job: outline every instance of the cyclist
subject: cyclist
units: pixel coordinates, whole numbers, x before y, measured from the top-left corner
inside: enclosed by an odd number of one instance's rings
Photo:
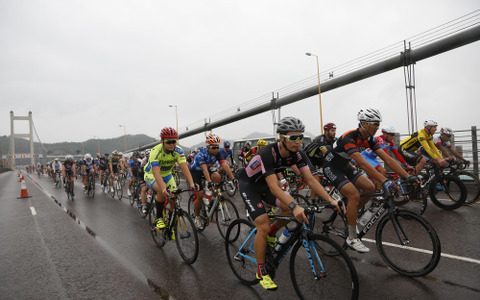
[[[220,149],[219,153],[220,152],[222,154],[229,165],[233,167],[235,164],[233,158],[233,151],[230,147],[230,142],[226,141],[224,141],[224,148]]]
[[[100,181],[102,189],[105,187],[103,187],[104,179],[103,181],[105,174],[103,173],[107,172],[107,171],[109,167],[109,153],[105,153],[103,157],[102,157],[97,161],[99,173],[100,173]]]
[[[244,148],[241,149],[238,154],[238,160],[241,161],[243,166],[245,167],[247,164],[245,158],[245,154],[249,152],[251,148],[251,142],[249,141],[247,141]]]
[[[362,253],[369,252],[369,248],[367,248],[357,236],[357,230],[356,226],[358,209],[364,206],[369,199],[360,197],[359,189],[365,194],[375,193],[375,187],[371,181],[352,166],[349,162],[353,159],[370,177],[382,182],[382,186],[384,190],[391,190],[395,187],[394,183],[381,174],[371,165],[365,160],[361,154],[361,150],[365,148],[371,148],[393,171],[397,172],[400,176],[405,178],[409,177],[408,173],[392,158],[383,151],[374,136],[379,127],[382,120],[381,113],[376,109],[372,108],[360,109],[356,119],[359,121],[358,128],[344,133],[335,143],[332,149],[327,151],[324,161],[324,174],[334,185],[348,200],[347,214],[348,234],[345,243],[358,252]]]
[[[112,156],[109,161],[109,170],[111,175],[110,178],[110,185],[112,194],[114,192],[113,183],[114,176],[118,176],[117,177],[119,181],[121,178],[121,173],[119,172],[119,168],[120,168],[122,173],[123,171],[123,165],[121,157],[118,151],[114,150],[112,153]]]
[[[66,155],[65,160],[63,163],[62,172],[62,176],[64,184],[66,176],[69,176],[71,180],[72,190],[73,196],[74,194],[74,180],[73,176],[76,175],[76,168],[75,163],[73,160],[73,156],[71,155]]]
[[[317,169],[322,167],[323,163],[323,159],[325,154],[327,150],[331,149],[333,145],[336,140],[336,125],[333,123],[328,123],[324,125],[324,134],[318,136],[313,139],[311,143],[306,146],[304,150],[311,164]],[[311,199],[313,204],[316,194],[314,191],[311,191]],[[318,181],[320,181],[320,175],[314,175],[314,178]]]
[[[257,146],[252,147],[248,152],[244,153],[244,156],[246,164],[248,164],[255,154],[262,148],[267,145],[266,141],[262,139],[261,139],[257,141]]]
[[[96,161],[92,158],[91,154],[87,153],[84,158],[81,162],[81,168],[83,188],[85,190],[87,190],[87,178],[88,174],[95,174],[97,170]],[[93,177],[94,179],[95,181],[95,177]]]
[[[62,172],[62,164],[60,163],[58,158],[55,158],[53,163],[51,164],[52,170],[52,174],[54,185],[56,185],[56,174]]]
[[[147,150],[146,152],[141,152],[141,157],[137,159],[140,164],[140,166],[137,173],[137,178],[139,187],[141,187],[140,194],[141,203],[142,211],[145,215],[147,212],[148,208],[148,204],[146,201],[146,195],[148,187],[144,179],[144,167],[148,162],[148,155],[150,151],[151,150]],[[147,156],[146,155],[147,152]]]
[[[390,149],[397,159],[404,167],[406,169],[410,170],[414,170],[414,168],[408,164],[398,151],[395,146],[393,139],[395,135],[395,128],[392,126],[387,126],[382,128],[382,135],[377,136],[376,139],[380,147],[384,150],[386,154],[390,156],[387,150]],[[369,163],[379,172],[385,177],[387,177],[387,170],[378,162],[376,153],[370,148],[368,148],[362,151],[362,155],[368,163]],[[381,182],[376,181],[376,185],[377,189],[381,189]]]
[[[129,179],[128,187],[127,192],[128,196],[131,196],[131,188],[134,180],[136,180],[139,168],[140,168],[141,162],[138,161],[139,156],[140,158],[140,153],[136,151],[134,151],[128,163],[128,167],[127,171],[128,171],[127,175]]]
[[[415,166],[416,174],[419,174],[427,162],[433,162],[438,163],[442,166],[446,166],[447,164],[436,147],[433,141],[433,134],[436,132],[438,124],[432,120],[426,120],[424,123],[424,128],[414,133],[410,136],[402,141],[399,146],[398,149],[403,158],[410,164]],[[419,151],[420,146],[424,150]]]
[[[178,134],[176,130],[170,127],[165,127],[160,131],[161,142],[152,149],[150,153],[148,162],[144,168],[145,175],[144,176],[145,182],[153,189],[157,192],[156,200],[156,226],[158,229],[162,229],[166,227],[162,214],[164,203],[169,195],[169,190],[173,191],[177,189],[176,183],[172,175],[172,170],[176,163],[179,164],[187,182],[192,188],[195,187],[192,177],[187,167],[185,155],[181,147],[177,146]],[[173,211],[173,205],[169,208]]]
[[[277,286],[271,278],[265,266],[265,258],[267,243],[271,246],[276,242],[275,233],[289,221],[277,220],[271,226],[263,202],[278,207],[282,210],[281,215],[294,215],[299,222],[308,222],[302,207],[298,206],[296,201],[287,193],[282,190],[276,174],[278,167],[288,167],[296,165],[310,188],[333,205],[338,212],[339,208],[337,202],[330,197],[319,183],[311,174],[307,157],[301,149],[305,127],[299,119],[292,117],[287,117],[280,120],[277,127],[277,132],[280,136],[280,142],[267,145],[261,149],[245,168],[239,170],[239,185],[240,193],[249,213],[255,224],[257,231],[254,243],[254,251],[258,266],[258,270],[256,276],[263,288],[267,290],[276,290]]]
[[[447,149],[450,150],[451,154],[456,157],[460,160],[464,161],[466,165],[470,165],[470,161],[467,160],[459,153],[453,148],[450,142],[453,133],[452,129],[451,129],[447,127],[443,127],[440,131],[441,133],[440,135],[433,138],[433,141],[437,148],[437,149],[441,151],[446,159],[453,159],[453,157],[448,153]]]
[[[195,216],[195,223],[198,229],[203,229],[203,224],[200,215],[200,211],[202,203],[202,200],[205,194],[205,189],[210,189],[214,183],[221,183],[221,177],[216,168],[213,168],[217,162],[223,167],[230,179],[236,183],[234,176],[223,155],[219,151],[219,146],[221,142],[220,137],[210,132],[206,137],[206,148],[203,148],[194,158],[190,166],[190,170],[192,174],[194,182],[201,188],[203,185],[202,181],[206,179],[206,186],[199,191],[194,203]]]

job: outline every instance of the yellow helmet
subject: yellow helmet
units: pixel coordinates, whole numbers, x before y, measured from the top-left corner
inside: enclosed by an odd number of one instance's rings
[[[257,145],[258,146],[262,147],[267,145],[266,141],[262,139],[260,140],[258,140]]]

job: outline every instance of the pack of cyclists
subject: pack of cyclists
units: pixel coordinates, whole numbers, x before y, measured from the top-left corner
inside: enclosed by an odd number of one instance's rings
[[[256,146],[252,147],[249,141],[237,156],[244,167],[239,169],[237,182],[231,169],[235,164],[233,152],[229,141],[222,142],[220,137],[213,133],[206,134],[205,147],[198,148],[187,155],[178,144],[178,131],[168,126],[160,131],[160,143],[145,152],[135,151],[126,161],[120,152],[105,153],[102,157],[98,152],[95,159],[88,153],[80,162],[75,162],[72,155],[67,155],[63,164],[57,158],[48,165],[49,172],[62,174],[63,178],[70,175],[72,182],[79,166],[85,187],[88,174],[98,173],[102,185],[108,175],[112,189],[114,177],[126,172],[128,179],[128,196],[132,193],[131,188],[134,181],[139,181],[141,205],[147,211],[146,191],[149,187],[156,192],[155,204],[157,213],[155,221],[156,228],[161,229],[166,227],[162,212],[166,200],[177,187],[171,170],[178,165],[189,187],[199,193],[194,203],[195,225],[198,229],[204,229],[199,214],[203,199],[213,185],[221,182],[220,168],[238,188],[246,209],[257,230],[254,245],[257,266],[256,279],[265,290],[275,290],[279,287],[274,282],[265,265],[265,255],[268,247],[273,247],[277,241],[276,233],[290,221],[278,220],[271,223],[265,207],[269,205],[280,208],[279,215],[294,216],[297,221],[308,223],[304,210],[290,194],[283,189],[284,183],[280,169],[284,167],[295,168],[310,188],[312,200],[318,198],[331,204],[337,212],[343,208],[327,192],[321,184],[319,176],[311,173],[318,169],[323,169],[323,174],[348,201],[346,211],[348,234],[345,245],[362,254],[370,251],[358,237],[357,212],[370,199],[360,197],[380,189],[389,190],[396,188],[395,183],[388,179],[386,169],[376,158],[381,159],[386,165],[400,176],[411,182],[419,182],[415,174],[419,174],[427,162],[446,166],[446,159],[455,158],[465,160],[451,145],[452,129],[443,127],[439,136],[433,137],[438,125],[434,120],[425,120],[423,128],[401,141],[397,148],[394,143],[395,128],[391,126],[381,126],[382,118],[380,111],[374,108],[363,108],[357,114],[358,127],[337,136],[335,123],[325,123],[323,134],[315,138],[301,150],[306,125],[296,117],[285,117],[277,123],[278,141],[269,145],[263,140],[259,140]],[[381,135],[375,136],[380,127]]]

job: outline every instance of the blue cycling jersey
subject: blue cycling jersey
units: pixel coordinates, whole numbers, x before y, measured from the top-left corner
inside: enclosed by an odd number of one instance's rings
[[[216,156],[209,153],[207,148],[203,148],[197,155],[195,155],[191,164],[190,165],[190,170],[195,171],[202,171],[201,165],[207,165],[207,167],[210,167],[215,165],[217,161],[221,163],[225,162],[225,158],[221,152],[219,151]]]

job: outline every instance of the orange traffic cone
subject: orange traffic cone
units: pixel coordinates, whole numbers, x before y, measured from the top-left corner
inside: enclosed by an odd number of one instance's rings
[[[21,194],[19,198],[16,199],[25,198],[27,198],[32,197],[28,195],[28,193],[25,181],[23,178],[23,174],[22,176],[21,185]]]

